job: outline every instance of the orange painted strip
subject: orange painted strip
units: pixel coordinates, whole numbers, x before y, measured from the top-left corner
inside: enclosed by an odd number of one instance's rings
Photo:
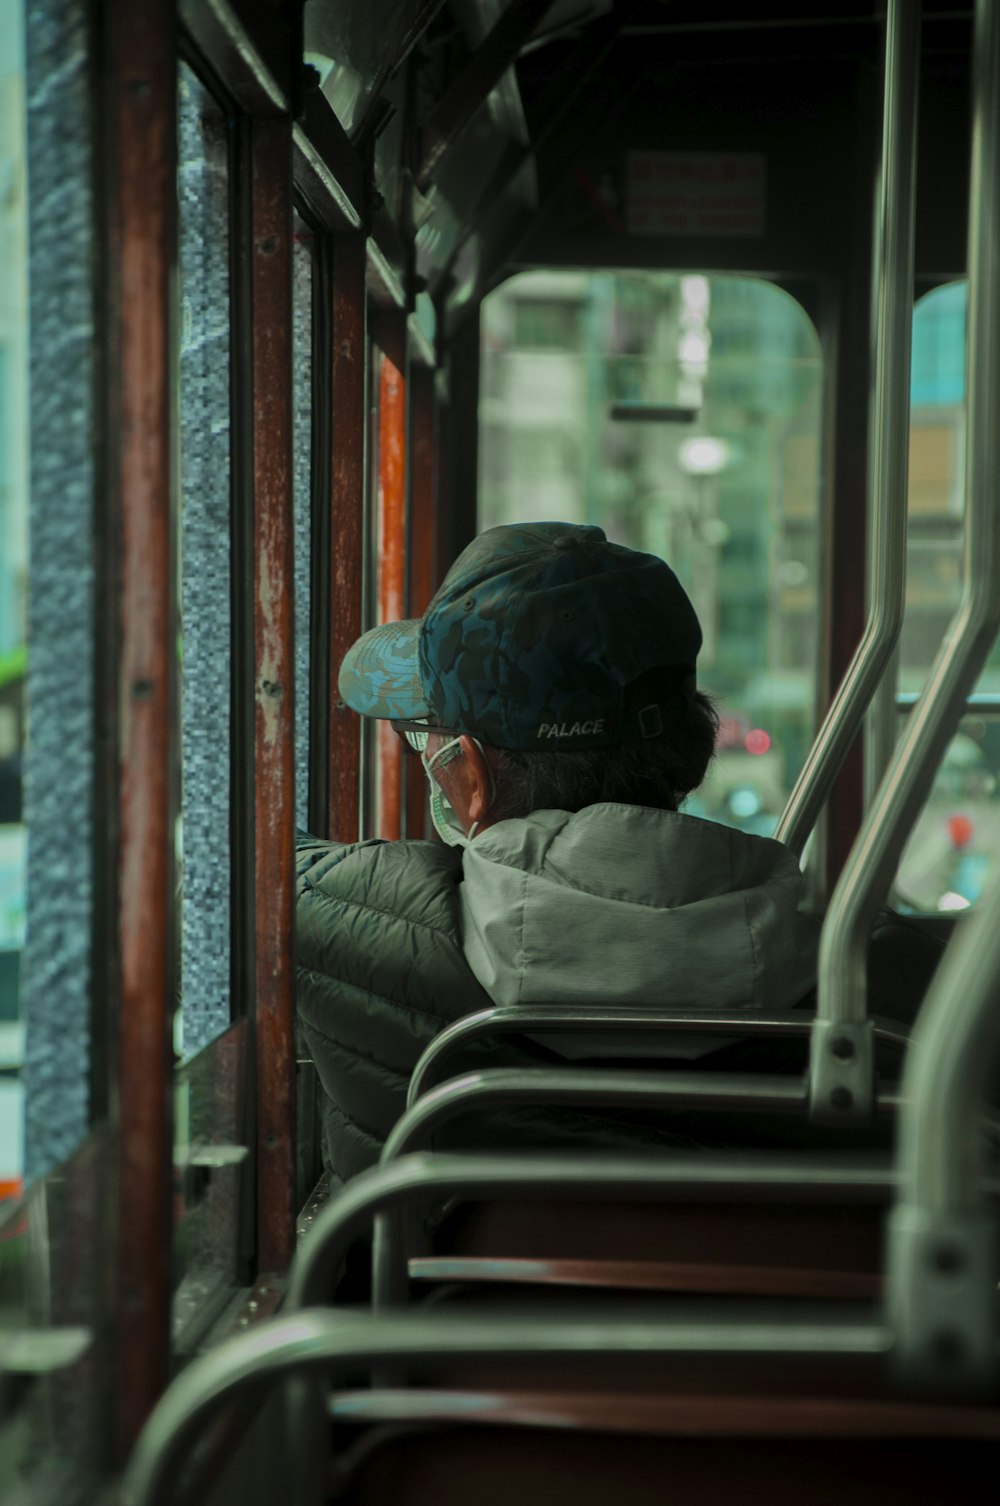
[[[410,454],[411,476],[409,546],[409,614],[416,617],[423,614],[436,586],[435,571],[437,455],[437,412],[434,371],[428,367],[413,365],[410,374]],[[427,784],[422,772],[411,759],[404,766],[406,781],[406,833],[411,839],[427,836]]]
[[[378,437],[378,536],[379,544],[378,605],[380,622],[396,621],[406,616],[406,324],[403,312],[384,313],[380,326]],[[379,745],[380,837],[397,840],[402,834],[402,751],[397,736],[386,723],[379,723]]]

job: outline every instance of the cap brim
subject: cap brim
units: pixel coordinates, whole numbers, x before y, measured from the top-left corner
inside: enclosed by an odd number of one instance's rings
[[[420,619],[411,619],[378,626],[362,636],[346,654],[339,672],[338,685],[341,698],[350,708],[365,716],[387,719],[415,719],[427,717],[430,713],[419,676],[418,652]]]

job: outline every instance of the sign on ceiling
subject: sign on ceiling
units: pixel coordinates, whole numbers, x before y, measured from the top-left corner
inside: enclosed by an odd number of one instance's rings
[[[628,232],[635,235],[703,237],[761,237],[765,232],[766,157],[761,153],[634,151],[627,154],[625,218]]]

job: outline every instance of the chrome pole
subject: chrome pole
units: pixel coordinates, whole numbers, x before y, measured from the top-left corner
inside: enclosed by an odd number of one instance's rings
[[[775,837],[800,854],[855,737],[897,641],[902,621],[905,590],[907,480],[917,104],[920,58],[920,0],[888,0],[882,154],[873,256],[875,266],[873,407],[870,440],[868,498],[870,519],[868,615],[864,634],[803,767],[776,828]]]
[[[995,1298],[1000,1242],[1000,1215],[982,1191],[985,1149],[982,1122],[988,1091],[1000,1074],[1000,880],[998,876],[980,911],[966,918],[940,969],[922,1011],[906,1064],[899,1141],[900,1181],[896,1205],[889,1221],[887,1311],[894,1334],[894,1364],[904,1380],[938,1389],[943,1381],[965,1391],[993,1391],[1000,1376],[1000,1325]]]
[[[887,1305],[896,1371],[910,1384],[939,1388],[943,1379],[962,1392],[992,1393],[997,1383],[1000,1328],[994,1294],[1000,1249],[1000,1216],[979,1190],[983,1153],[980,1118],[1000,1061],[1000,877],[996,876],[979,912],[969,916],[939,971],[919,1018],[904,1077],[905,1104],[900,1125],[900,1193],[889,1225]],[[966,509],[966,580],[961,607],[913,717],[917,724],[902,741],[932,765],[917,790],[902,789],[896,797],[900,809],[915,810],[945,747],[953,718],[972,686],[1000,625],[1000,523],[997,518],[1000,465],[992,429],[1000,393],[1000,293],[996,260],[1000,218],[1000,6],[995,0],[977,0],[973,49],[973,124],[969,246],[968,455]]]
[[[811,1105],[814,1115],[843,1117],[870,1112],[873,1084],[864,1048],[866,1001],[865,949],[870,926],[895,873],[903,845],[931,787],[938,766],[1000,627],[1000,454],[994,431],[1000,403],[1000,291],[996,253],[1000,240],[1000,10],[995,0],[977,0],[974,47],[972,166],[970,188],[967,449],[963,595],[940,650],[833,895],[821,938],[818,992],[818,1022],[811,1066]]]

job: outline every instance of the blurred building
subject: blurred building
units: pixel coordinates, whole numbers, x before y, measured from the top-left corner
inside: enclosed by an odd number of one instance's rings
[[[514,278],[487,300],[482,314],[480,526],[524,517],[599,522],[613,540],[660,554],[678,569],[703,623],[702,679],[724,710],[723,756],[701,795],[708,814],[770,828],[805,754],[814,721],[820,460],[821,364],[817,335],[804,311],[786,293],[758,279],[668,274],[537,272]]]

